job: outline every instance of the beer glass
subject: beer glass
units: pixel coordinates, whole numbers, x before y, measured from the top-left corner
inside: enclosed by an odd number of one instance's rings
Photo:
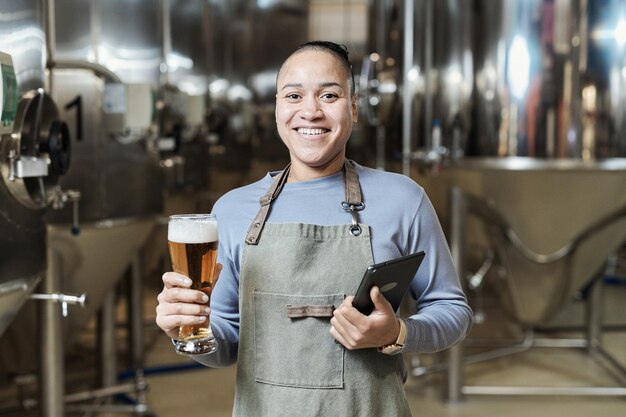
[[[216,261],[218,246],[217,219],[214,214],[183,214],[170,216],[168,226],[168,244],[173,270],[178,273],[188,276],[193,282],[191,288],[199,290],[208,295],[210,304],[211,294],[218,277],[218,272],[216,268]],[[198,325],[180,327],[178,338],[175,342],[175,351],[180,354],[187,355],[202,355],[216,351],[217,345],[210,328],[210,321],[208,316],[206,322]]]

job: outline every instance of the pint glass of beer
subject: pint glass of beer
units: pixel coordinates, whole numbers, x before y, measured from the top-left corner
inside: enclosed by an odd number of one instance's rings
[[[217,220],[214,214],[187,214],[169,216],[168,233],[168,244],[173,270],[178,273],[188,276],[193,281],[192,288],[202,291],[210,298],[218,276],[216,268],[216,261],[218,245]],[[175,343],[175,351],[180,354],[187,355],[199,355],[211,353],[216,350],[217,344],[211,332],[209,317],[205,323],[198,325],[180,327],[178,339]]]

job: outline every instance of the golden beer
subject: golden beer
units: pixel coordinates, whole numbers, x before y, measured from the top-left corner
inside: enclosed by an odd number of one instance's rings
[[[218,277],[216,269],[216,262],[218,246],[217,221],[214,215],[192,214],[188,215],[174,215],[169,217],[168,234],[168,244],[173,270],[178,273],[188,276],[193,282],[191,288],[203,291],[209,298],[209,305],[211,294]],[[188,355],[194,355],[212,353],[216,348],[216,343],[211,331],[209,317],[206,322],[199,325],[180,327],[178,339],[175,343],[175,349],[177,353]]]

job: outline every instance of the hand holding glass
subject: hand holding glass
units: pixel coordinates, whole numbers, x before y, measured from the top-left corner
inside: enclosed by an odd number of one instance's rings
[[[209,305],[211,294],[219,274],[217,270],[216,263],[218,245],[217,220],[214,214],[188,214],[186,215],[173,215],[169,217],[168,232],[168,244],[173,271],[189,277],[192,281],[191,288],[204,292],[209,298]],[[175,342],[175,351],[180,354],[187,355],[200,355],[215,352],[217,344],[211,331],[209,316],[205,323],[198,325],[180,327],[178,338]]]

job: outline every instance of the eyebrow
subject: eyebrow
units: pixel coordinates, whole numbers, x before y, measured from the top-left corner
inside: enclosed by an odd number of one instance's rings
[[[338,83],[334,82],[324,82],[319,84],[319,87],[325,88],[330,87],[338,87],[342,89],[344,88]],[[291,88],[296,87],[300,88],[304,86],[300,83],[287,83],[280,89],[283,90],[286,88]]]

